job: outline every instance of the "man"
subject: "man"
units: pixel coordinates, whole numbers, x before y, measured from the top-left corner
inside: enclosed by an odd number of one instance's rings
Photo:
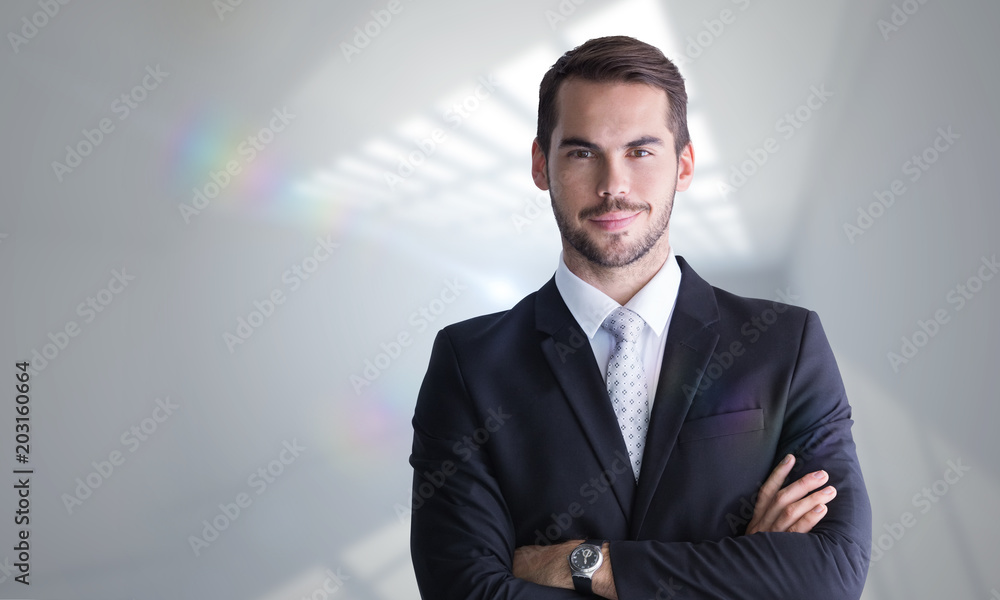
[[[415,409],[412,463],[415,471],[410,552],[423,599],[571,599],[587,595],[634,600],[677,598],[859,598],[867,575],[871,536],[871,511],[851,434],[850,410],[836,363],[815,313],[782,304],[738,297],[708,285],[670,248],[668,223],[675,191],[689,188],[695,158],[686,127],[686,95],[679,71],[655,48],[628,37],[595,38],[564,55],[542,79],[537,136],[532,145],[532,176],[538,188],[549,191],[563,243],[562,259],[552,280],[508,311],[451,325],[439,333]]]

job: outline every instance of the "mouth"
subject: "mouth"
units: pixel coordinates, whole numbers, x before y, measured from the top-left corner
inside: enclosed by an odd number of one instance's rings
[[[624,212],[616,211],[593,217],[587,220],[594,224],[598,229],[608,232],[614,232],[622,230],[628,227],[643,211],[631,212]]]

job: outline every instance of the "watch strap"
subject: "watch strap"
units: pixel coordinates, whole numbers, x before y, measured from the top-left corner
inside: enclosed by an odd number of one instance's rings
[[[572,577],[574,588],[577,592],[588,595],[593,595],[592,580],[589,576],[574,574]]]

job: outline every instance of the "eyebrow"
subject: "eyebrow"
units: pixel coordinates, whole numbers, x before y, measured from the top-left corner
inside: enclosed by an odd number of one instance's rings
[[[571,137],[560,140],[558,148],[573,147],[585,148],[591,150],[598,150],[599,148],[596,144],[585,139],[577,137]],[[664,142],[660,138],[653,136],[647,135],[632,141],[628,142],[621,147],[624,148],[631,148],[643,146],[657,145],[662,146]]]

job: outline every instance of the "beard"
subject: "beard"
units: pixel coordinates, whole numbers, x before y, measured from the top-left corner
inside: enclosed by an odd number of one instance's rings
[[[630,244],[631,232],[605,234],[609,239],[606,247],[602,247],[594,237],[573,221],[556,200],[551,187],[549,192],[557,225],[562,236],[573,248],[589,262],[598,266],[608,268],[626,267],[644,257],[656,244],[667,230],[671,214],[675,190],[671,190],[669,199],[663,211],[647,232]],[[650,211],[650,205],[642,202],[631,202],[622,198],[605,198],[602,204],[582,210],[577,217],[579,221],[617,211]]]

